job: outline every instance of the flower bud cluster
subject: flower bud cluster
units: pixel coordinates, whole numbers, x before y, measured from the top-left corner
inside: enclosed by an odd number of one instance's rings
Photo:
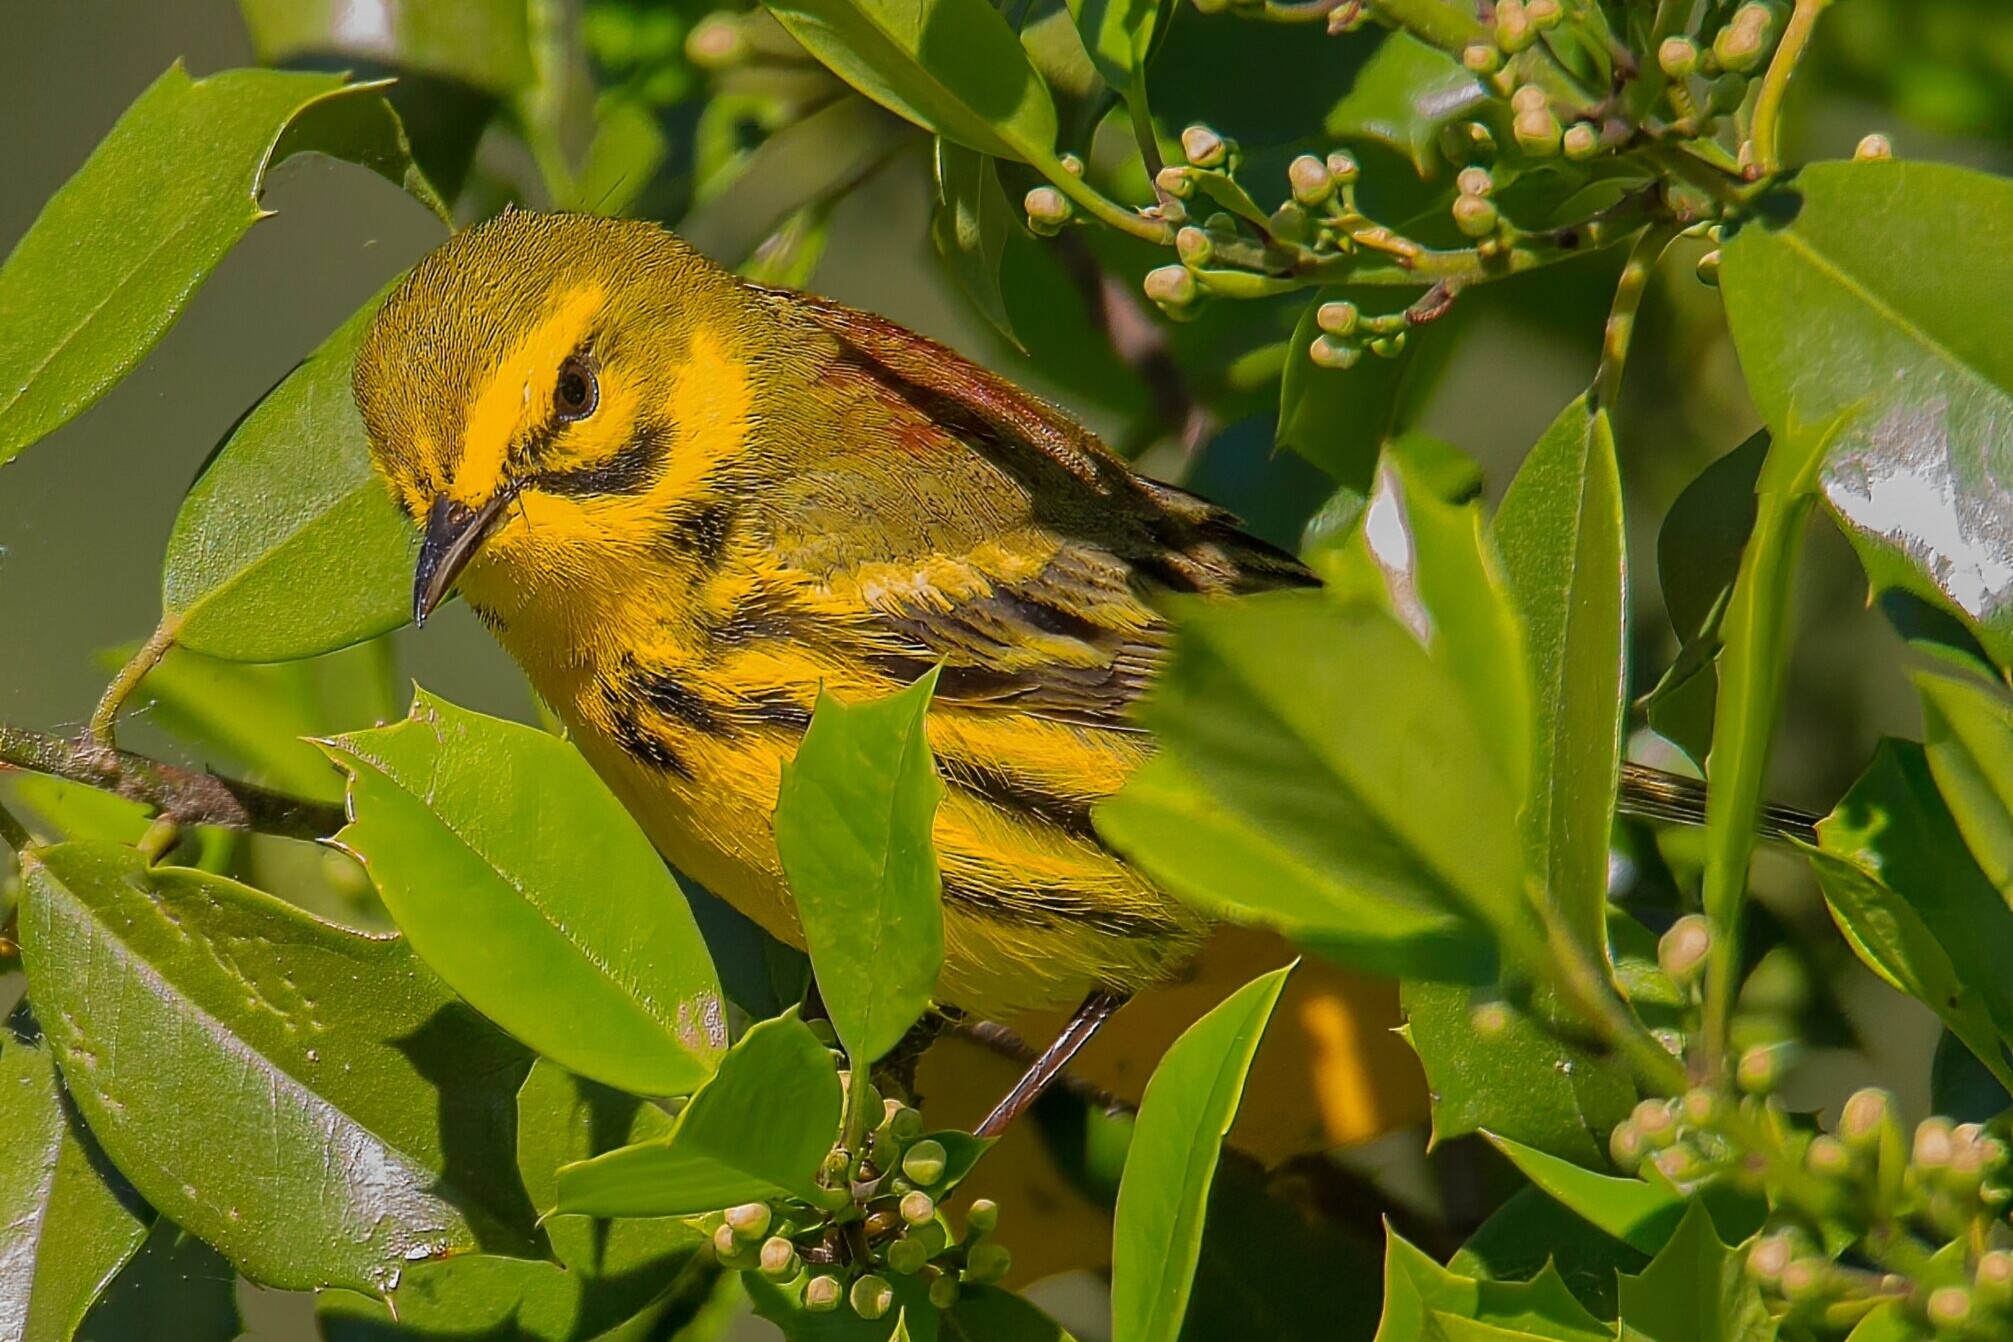
[[[896,1279],[907,1277],[921,1281],[933,1306],[947,1310],[956,1303],[962,1285],[998,1282],[1011,1268],[1011,1254],[991,1238],[998,1225],[998,1206],[981,1198],[967,1209],[963,1239],[956,1239],[939,1201],[950,1191],[950,1157],[944,1141],[925,1135],[921,1113],[897,1100],[880,1098],[870,1087],[863,1100],[882,1113],[857,1162],[844,1151],[835,1151],[826,1171],[827,1194],[817,1207],[787,1200],[743,1204],[697,1220],[721,1266],[758,1274],[797,1293],[803,1310],[814,1313],[848,1310],[866,1320],[880,1320],[896,1308]]]

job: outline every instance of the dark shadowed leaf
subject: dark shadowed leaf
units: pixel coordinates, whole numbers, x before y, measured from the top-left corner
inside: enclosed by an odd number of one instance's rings
[[[1695,1200],[1690,1202],[1674,1233],[1641,1275],[1622,1274],[1618,1282],[1622,1336],[1639,1337],[1648,1342],[1757,1342],[1774,1337],[1777,1325],[1765,1309],[1756,1280],[1745,1272],[1745,1256],[1722,1244],[1704,1204]]]
[[[1248,1072],[1291,967],[1261,976],[1225,1000],[1175,1040],[1149,1080],[1135,1124],[1117,1199],[1113,1252],[1113,1342],[1173,1342],[1181,1330],[1203,1241],[1204,1217],[1222,1142],[1235,1118]]]
[[[994,159],[940,136],[936,138],[934,163],[937,194],[931,229],[932,240],[959,286],[978,310],[1005,338],[1026,353],[1014,331],[1001,289],[1000,272],[1008,236],[1017,225],[1018,216],[1001,187]]]
[[[243,885],[185,869],[147,866],[130,848],[81,843],[41,850],[31,859],[21,916],[28,981],[44,1028],[90,1129],[148,1202],[219,1249],[248,1277],[274,1287],[387,1290],[413,1262],[476,1248],[529,1252],[537,1245],[531,1210],[510,1164],[514,1090],[530,1061],[521,1049],[451,997],[398,939],[346,932]]]
[[[185,497],[169,540],[163,574],[163,608],[183,646],[208,655],[242,661],[288,661],[346,647],[399,627],[409,616],[414,533],[370,464],[367,440],[350,391],[350,365],[380,301],[374,297],[312,353],[240,423]]]
[[[1487,1128],[1566,1159],[1594,1166],[1604,1162],[1608,1131],[1627,1114],[1638,1098],[1626,1069],[1614,1057],[1599,1057],[1565,1042],[1556,1030],[1524,1009],[1457,984],[1406,982],[1400,993],[1407,1018],[1406,1035],[1423,1064],[1432,1096],[1433,1139],[1445,1140]],[[1538,998],[1529,1010],[1554,1011],[1547,998]]]
[[[237,1273],[221,1255],[190,1232],[163,1218],[157,1220],[140,1251],[123,1269],[91,1311],[76,1335],[76,1342],[126,1342],[144,1337],[149,1342],[233,1342],[244,1330],[236,1299]]]
[[[349,824],[334,841],[361,861],[414,950],[468,1002],[535,1050],[582,1074],[640,1094],[687,1094],[709,1075],[727,1040],[719,983],[690,908],[650,841],[571,744],[547,732],[458,708],[423,692],[416,693],[410,718],[394,725],[343,736],[325,744],[329,754],[350,775]]]
[[[1625,544],[1620,478],[1606,409],[1590,412],[1584,397],[1566,408],[1524,460],[1495,518],[1494,535],[1523,619],[1533,690],[1533,772],[1523,817],[1532,873],[1544,882],[1545,896],[1586,950],[1597,957],[1605,955],[1609,850],[1624,729]]]
[[[757,1023],[723,1057],[715,1074],[691,1099],[669,1134],[560,1167],[557,1183],[558,1210],[600,1216],[665,1216],[694,1215],[777,1195],[813,1197],[818,1169],[837,1137],[842,1093],[830,1053],[794,1015]]]
[[[1997,243],[1996,222],[2013,210],[2013,181],[1948,165],[1886,161],[1815,164],[1763,201],[1756,217],[1725,245],[1721,287],[1748,386],[1778,440],[1790,425],[1843,420],[1821,480],[1824,496],[1859,550],[1874,588],[1899,587],[1933,598],[1960,615],[2002,667],[2013,660],[2013,478],[2006,469],[2004,426],[2013,415],[2013,310],[1998,299],[2013,286],[2013,255]]]
[[[963,1287],[957,1305],[938,1321],[938,1336],[945,1342],[1074,1342],[1072,1335],[1034,1305],[1016,1293],[995,1286]]]
[[[1972,680],[1923,671],[1912,676],[1923,704],[1926,756],[1940,792],[1980,869],[2008,903],[2013,905],[2013,708],[2001,693]]]
[[[1575,1296],[1599,1317],[1611,1317],[1615,1311],[1616,1270],[1640,1271],[1650,1257],[1603,1232],[1534,1185],[1512,1194],[1472,1235],[1448,1263],[1451,1270],[1481,1279],[1524,1280],[1551,1265]]]
[[[1327,115],[1325,127],[1328,136],[1347,141],[1381,143],[1412,161],[1422,176],[1433,176],[1444,162],[1437,146],[1441,129],[1458,120],[1472,120],[1489,105],[1489,96],[1479,80],[1451,56],[1402,30],[1387,35],[1367,64],[1357,73],[1349,90]]]
[[[324,1292],[317,1308],[327,1342],[388,1342],[395,1338],[441,1339],[500,1336],[550,1342],[584,1342],[631,1318],[667,1290],[700,1291],[713,1279],[699,1260],[704,1235],[684,1222],[667,1219],[594,1220],[583,1216],[553,1216],[544,1223],[560,1264],[472,1254],[413,1267],[386,1301],[347,1292]],[[544,1210],[554,1205],[558,1167],[624,1144],[663,1136],[673,1122],[661,1109],[540,1060],[528,1075],[518,1096],[518,1167],[534,1205]]]
[[[40,1043],[18,1038],[0,1026],[0,1342],[68,1342],[96,1298],[146,1239],[145,1207],[106,1162],[63,1097],[53,1058]]]
[[[1939,1037],[1933,1058],[1930,1079],[1930,1112],[1950,1117],[1955,1122],[1988,1123],[2013,1106],[2013,1095],[1962,1041],[1955,1033],[1946,1028]]]
[[[863,94],[911,121],[977,151],[1043,166],[1053,163],[1057,124],[1052,96],[1004,16],[985,0],[928,0],[907,4],[891,0],[771,0],[767,9],[818,59]]]
[[[94,403],[155,345],[224,256],[263,215],[259,202],[269,168],[295,152],[312,151],[344,157],[403,185],[445,218],[446,212],[410,159],[399,122],[374,85],[346,85],[343,75],[239,69],[192,81],[178,62],[140,94],[78,172],[52,197],[0,268],[0,464]]]
[[[1710,746],[1720,627],[1756,513],[1755,488],[1770,442],[1764,429],[1709,465],[1683,490],[1668,512],[1658,535],[1658,573],[1666,610],[1680,642],[1679,655],[1643,701],[1652,727],[1703,766]]]
[[[794,760],[784,765],[774,817],[775,837],[823,1001],[855,1067],[865,1068],[890,1051],[928,1007],[944,955],[940,874],[931,832],[942,790],[925,735],[925,720],[937,678],[934,669],[910,687],[886,698],[848,705],[822,693]]]

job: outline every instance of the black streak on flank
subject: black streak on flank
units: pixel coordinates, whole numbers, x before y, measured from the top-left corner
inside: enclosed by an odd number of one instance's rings
[[[1087,799],[1047,790],[1034,782],[970,760],[942,755],[937,761],[945,781],[955,789],[1010,814],[1030,819],[1092,842],[1098,841],[1091,817],[1091,804]]]
[[[720,714],[713,704],[681,682],[663,672],[645,672],[637,675],[631,683],[635,692],[647,705],[695,732],[715,736],[723,734],[723,725]]]
[[[1065,924],[1087,925],[1112,936],[1133,940],[1151,939],[1171,935],[1182,929],[1166,919],[1122,913],[1099,907],[1083,897],[1032,891],[995,892],[979,889],[947,875],[942,884],[942,899],[947,906],[968,915],[1017,926],[1041,928]]]
[[[665,533],[667,541],[679,552],[692,557],[701,568],[709,572],[719,569],[738,517],[738,505],[725,500],[715,500],[703,504],[681,509],[670,516]]]
[[[788,731],[801,732],[809,726],[813,713],[789,690],[773,689],[749,695],[745,698],[739,711],[740,716],[755,724],[780,728]]]
[[[611,693],[604,696],[609,709],[614,739],[624,752],[635,759],[689,781],[694,777],[690,766],[663,741],[648,731],[637,712],[639,705],[634,701]]]
[[[572,496],[615,495],[634,495],[647,492],[662,475],[674,435],[670,426],[656,422],[643,422],[629,443],[599,462],[571,470],[534,473],[526,483],[547,493]]]

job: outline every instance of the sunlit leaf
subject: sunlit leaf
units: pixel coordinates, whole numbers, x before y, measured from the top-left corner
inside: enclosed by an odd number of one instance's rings
[[[260,61],[273,64],[315,57],[363,58],[398,68],[446,76],[495,93],[509,93],[532,80],[527,29],[527,7],[522,0],[458,0],[452,4],[429,3],[425,0],[376,0],[363,8],[348,0],[239,0],[239,8]]]
[[[830,1053],[800,1020],[787,1016],[755,1024],[724,1056],[713,1078],[696,1092],[668,1134],[561,1167],[557,1182],[557,1210],[599,1216],[658,1216],[693,1215],[775,1195],[814,1197],[816,1174],[837,1137],[842,1093]]]
[[[349,775],[349,824],[334,841],[361,861],[415,952],[476,1008],[534,1049],[583,1075],[642,1094],[687,1094],[709,1075],[727,1040],[724,1008],[712,963],[683,894],[649,840],[571,744],[542,730],[470,712],[420,691],[409,719],[334,739],[325,749]]]
[[[350,365],[380,301],[374,297],[312,353],[239,424],[187,494],[178,513],[163,566],[163,608],[182,646],[208,655],[242,661],[278,661],[310,656],[355,644],[400,626],[409,618],[414,529],[398,511],[370,462],[367,439],[350,390]]]
[[[1204,1016],[1170,1047],[1148,1084],[1135,1125],[1118,1195],[1113,1256],[1112,1318],[1114,1342],[1172,1342],[1180,1333],[1202,1244],[1204,1216],[1221,1145],[1235,1118],[1248,1072],[1289,971],[1283,968],[1254,980]]]
[[[1745,1270],[1745,1256],[1722,1244],[1704,1204],[1693,1199],[1665,1245],[1641,1275],[1622,1274],[1618,1285],[1622,1335],[1652,1342],[1764,1342],[1775,1335],[1777,1323],[1764,1306],[1756,1279]]]
[[[1461,120],[1471,120],[1488,108],[1491,99],[1478,78],[1445,52],[1400,29],[1388,35],[1325,120],[1326,134],[1347,141],[1365,141],[1385,145],[1411,160],[1422,176],[1432,176],[1443,164],[1437,143],[1441,128]]]
[[[1792,424],[1840,420],[1840,433],[1822,473],[1823,495],[1858,548],[1875,589],[1896,586],[1932,598],[1959,615],[2002,666],[2013,662],[2013,474],[2007,467],[2004,426],[2013,416],[2013,311],[1997,299],[2013,285],[2013,256],[1998,243],[1995,222],[2013,209],[2013,181],[1940,163],[1891,161],[1812,164],[1767,198],[1723,248],[1722,291],[1748,386],[1778,440]]]
[[[296,152],[316,152],[349,158],[404,186],[444,217],[446,212],[410,159],[400,123],[374,85],[347,85],[342,75],[239,69],[192,81],[178,62],[141,94],[79,170],[50,200],[0,268],[0,464],[93,404],[153,347],[225,256],[263,214],[259,202],[269,168]]]
[[[263,1284],[299,1290],[328,1285],[379,1292],[418,1260],[459,1251],[533,1251],[532,1213],[510,1165],[514,1091],[530,1059],[447,993],[398,939],[345,932],[245,886],[185,869],[148,866],[132,849],[81,843],[39,850],[29,861],[21,921],[30,992],[76,1103],[105,1150],[148,1202],[219,1249],[242,1272]]]
[[[69,1342],[89,1308],[146,1238],[145,1207],[109,1166],[64,1098],[53,1059],[45,1048],[0,1029],[0,1342]]]
[[[1643,1252],[1655,1252],[1665,1245],[1687,1206],[1687,1200],[1672,1188],[1636,1179],[1603,1174],[1491,1132],[1484,1135],[1537,1187],[1603,1231]]]
[[[1912,677],[1923,702],[1926,754],[1937,785],[1976,862],[2004,900],[2013,906],[2013,706],[2001,695],[1971,680],[1923,671]]]

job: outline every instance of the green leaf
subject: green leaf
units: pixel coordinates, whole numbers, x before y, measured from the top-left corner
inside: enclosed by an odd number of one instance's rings
[[[146,1238],[145,1209],[108,1164],[63,1097],[53,1058],[43,1047],[0,1029],[0,1342],[68,1342],[92,1304]]]
[[[454,1000],[397,939],[356,934],[316,920],[265,894],[200,872],[147,865],[130,848],[80,843],[39,850],[28,861],[20,918],[30,991],[73,1098],[107,1153],[151,1205],[213,1245],[254,1281],[291,1290],[335,1285],[380,1292],[420,1258],[487,1247],[513,1253],[536,1248],[531,1209],[509,1168],[513,1091],[529,1061],[520,1049]]]
[[[1161,21],[1161,0],[1068,0],[1068,9],[1086,50],[1101,77],[1116,92],[1127,98],[1143,96],[1142,79],[1147,58]]]
[[[1623,743],[1625,692],[1625,543],[1620,478],[1606,409],[1591,412],[1584,397],[1567,407],[1525,459],[1496,514],[1494,535],[1523,619],[1534,691],[1534,768],[1523,819],[1534,871],[1544,882],[1546,897],[1585,951],[1604,959],[1609,852]]]
[[[1549,998],[1538,998],[1525,1010],[1500,1000],[1478,1001],[1472,989],[1456,984],[1405,982],[1400,993],[1408,1023],[1406,1036],[1421,1059],[1432,1096],[1433,1139],[1438,1142],[1488,1128],[1559,1157],[1589,1165],[1604,1163],[1608,1134],[1638,1099],[1627,1069],[1614,1057],[1600,1057],[1565,1043],[1550,1019],[1559,1012]]]
[[[996,1287],[980,1285],[963,1287],[954,1308],[938,1320],[938,1333],[945,1342],[1074,1342],[1073,1336],[1033,1304],[1014,1292]]]
[[[1955,1033],[1946,1028],[1940,1033],[1932,1060],[1930,1079],[1930,1112],[1951,1118],[1955,1122],[1987,1123],[2013,1107],[2013,1096]]]
[[[1094,812],[1099,833],[1166,889],[1215,918],[1279,932],[1306,949],[1392,977],[1482,981],[1494,973],[1494,944],[1480,924],[1457,912],[1378,895],[1320,856],[1327,832],[1322,799],[1284,769],[1261,773],[1255,751],[1244,811],[1229,808],[1169,752],[1141,764],[1122,790]]]
[[[1650,1256],[1608,1235],[1535,1186],[1527,1186],[1512,1195],[1476,1230],[1449,1262],[1450,1270],[1479,1278],[1518,1280],[1528,1278],[1550,1265],[1578,1299],[1599,1317],[1611,1317],[1615,1311],[1616,1270],[1640,1271]]]
[[[192,81],[178,62],[154,82],[126,111],[79,171],[50,200],[0,268],[0,464],[93,404],[154,346],[221,260],[263,214],[259,202],[269,168],[296,152],[320,152],[362,164],[410,190],[445,219],[446,211],[411,162],[401,126],[374,84],[345,85],[343,75],[239,69]]]
[[[2013,209],[2013,181],[1942,164],[1888,161],[1814,164],[1760,203],[1758,217],[1726,241],[1720,286],[1747,382],[1770,427],[1780,438],[1790,422],[1843,421],[1822,478],[1825,498],[1861,554],[1875,590],[1896,586],[1936,601],[1960,616],[2002,666],[2013,663],[2013,484],[2006,473],[2003,427],[2013,415],[2013,312],[1996,298],[2013,286],[2013,256],[1997,244],[1993,223]]]
[[[531,81],[533,75],[527,34],[527,7],[522,0],[461,0],[448,6],[416,0],[393,0],[370,9],[366,20],[345,0],[239,0],[239,9],[260,62],[277,65],[315,57],[347,57],[447,77],[493,93],[510,93]]]
[[[2013,708],[2002,696],[1973,681],[1919,670],[1912,677],[1923,703],[1926,754],[1937,785],[1976,862],[2006,902],[2013,906]]]
[[[774,820],[775,837],[822,998],[855,1069],[866,1068],[893,1048],[928,1007],[944,957],[940,873],[931,833],[942,790],[925,734],[925,721],[937,677],[934,669],[909,687],[883,699],[847,705],[822,692],[794,760],[783,765]]]
[[[1598,1173],[1493,1132],[1483,1133],[1538,1188],[1611,1236],[1645,1253],[1654,1253],[1666,1244],[1688,1205],[1684,1197],[1668,1186]]]
[[[1019,218],[999,182],[995,160],[940,136],[935,141],[934,165],[937,196],[931,227],[932,240],[956,282],[984,318],[1023,354],[1027,352],[1014,331],[1001,288],[1000,273],[1008,238]]]
[[[769,0],[768,11],[821,62],[861,93],[916,124],[980,152],[1030,163],[1038,168],[1055,164],[1056,114],[1051,95],[1006,19],[985,0]]]
[[[1301,313],[1287,347],[1281,385],[1276,445],[1298,452],[1343,485],[1368,495],[1382,444],[1402,428],[1422,388],[1433,381],[1431,362],[1417,359],[1419,345],[1431,339],[1430,331],[1411,332],[1405,349],[1390,359],[1368,354],[1348,370],[1319,368],[1309,356],[1309,349],[1320,333],[1317,315],[1323,303],[1348,300],[1383,306],[1392,302],[1388,292],[1331,288],[1318,291]]]
[[[236,1275],[223,1257],[197,1237],[166,1219],[158,1219],[140,1250],[111,1283],[75,1335],[77,1342],[125,1342],[144,1337],[150,1342],[232,1342],[244,1330],[236,1299]]]
[[[727,1040],[719,983],[689,906],[650,841],[571,744],[542,730],[463,710],[421,691],[404,722],[333,739],[324,748],[349,775],[349,823],[333,842],[362,862],[413,949],[468,1002],[529,1046],[581,1074],[640,1094],[687,1094],[709,1075]]]
[[[238,425],[185,497],[169,539],[163,574],[163,608],[182,646],[207,655],[240,661],[279,661],[311,656],[364,641],[402,625],[409,617],[414,532],[371,465],[366,436],[350,390],[350,367],[383,295],[366,303],[283,381]]]
[[[1204,907],[1256,909],[1252,922],[1303,928],[1340,954],[1364,943],[1386,965],[1435,939],[1430,921],[1449,915],[1479,925],[1522,905],[1522,863],[1513,796],[1485,744],[1490,737],[1456,679],[1382,608],[1318,591],[1293,591],[1181,607],[1171,660],[1140,715],[1207,800],[1328,880],[1269,890],[1209,869],[1178,877],[1176,855],[1194,852],[1192,844],[1163,855],[1147,845],[1159,829],[1143,827],[1126,792],[1098,809],[1115,817],[1114,839],[1129,858],[1180,886],[1208,883]],[[1405,935],[1387,959],[1359,915],[1365,904],[1385,905],[1397,913],[1382,925]],[[1157,765],[1140,786],[1148,806],[1173,774]],[[1452,959],[1473,968],[1475,936],[1457,935]]]
[[[709,194],[679,223],[680,237],[730,268],[742,265],[797,212],[844,193],[880,164],[906,139],[906,127],[863,98],[842,97],[792,123],[761,142],[724,186]]]
[[[2013,1080],[1999,1044],[2013,1037],[2013,988],[1998,969],[2013,958],[2013,914],[1967,852],[1958,826],[1936,791],[1922,746],[1885,739],[1867,769],[1818,828],[1821,849],[1807,849],[1836,921],[1863,960],[1891,983],[1930,1006],[2011,1089]]]
[[[1387,1221],[1382,1313],[1374,1342],[1410,1342],[1425,1335],[1432,1315],[1441,1312],[1472,1315],[1480,1303],[1476,1281],[1448,1271],[1393,1230]]]
[[[1235,1118],[1249,1070],[1291,967],[1261,976],[1226,999],[1181,1035],[1168,1050],[1147,1085],[1137,1118],[1118,1194],[1113,1248],[1112,1329],[1113,1342],[1173,1342],[1180,1332],[1203,1239],[1204,1215],[1223,1139]]]
[[[1507,1339],[1551,1339],[1555,1342],[1607,1342],[1614,1333],[1579,1302],[1548,1262],[1527,1282],[1477,1280],[1439,1264],[1398,1235],[1386,1224],[1383,1310],[1375,1342],[1403,1342],[1417,1338],[1443,1338],[1453,1342],[1503,1342]]]
[[[1622,1275],[1618,1284],[1622,1338],[1650,1342],[1766,1342],[1775,1336],[1777,1324],[1763,1304],[1756,1281],[1745,1272],[1744,1256],[1723,1246],[1703,1203],[1692,1201],[1666,1244],[1640,1276]]]
[[[691,1270],[705,1242],[701,1231],[673,1218],[602,1221],[569,1215],[548,1217],[543,1223],[561,1264],[473,1255],[420,1264],[406,1273],[387,1301],[347,1292],[323,1292],[317,1312],[327,1342],[375,1342],[393,1336],[459,1337],[496,1335],[550,1342],[585,1342],[630,1319],[675,1281],[700,1281],[705,1275]],[[561,1164],[591,1157],[623,1144],[660,1137],[672,1127],[672,1118],[653,1105],[573,1075],[543,1059],[534,1066],[518,1094],[518,1166],[534,1206],[549,1209],[556,1201],[556,1172]]]
[[[1443,161],[1439,148],[1439,131],[1456,121],[1472,120],[1489,105],[1489,95],[1476,76],[1445,52],[1400,29],[1386,36],[1368,63],[1357,73],[1350,89],[1327,115],[1324,131],[1331,138],[1384,145],[1412,161],[1422,177],[1435,176]]]
[[[1668,512],[1658,535],[1658,572],[1666,610],[1681,643],[1678,657],[1642,702],[1652,727],[1702,765],[1709,752],[1717,678],[1714,663],[1720,648],[1720,628],[1756,514],[1756,486],[1770,443],[1765,429],[1710,464],[1684,488]]]
[[[723,1057],[714,1076],[696,1092],[668,1135],[560,1167],[557,1184],[557,1210],[600,1216],[665,1216],[701,1214],[743,1202],[785,1195],[808,1199],[816,1194],[816,1175],[837,1137],[842,1092],[830,1053],[800,1020],[788,1015],[754,1025]]]

